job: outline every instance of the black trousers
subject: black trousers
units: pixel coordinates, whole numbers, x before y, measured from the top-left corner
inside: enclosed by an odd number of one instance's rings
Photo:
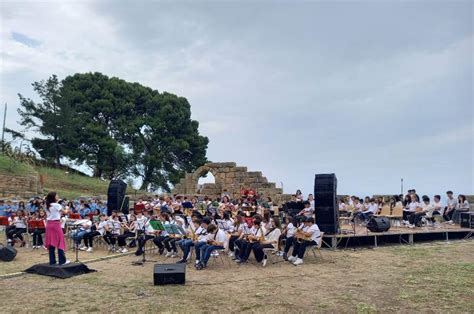
[[[403,214],[403,220],[405,221],[409,220],[409,216],[413,214],[413,212],[408,211],[404,211],[402,212]]]
[[[46,233],[45,232],[45,229],[35,229],[32,234],[33,242],[33,246],[42,246],[43,244],[43,239],[42,234]]]
[[[288,253],[290,249],[294,242],[294,238],[293,236],[291,237],[287,237],[286,240],[285,244],[284,253]]]
[[[177,252],[177,249],[175,243],[177,239],[176,238],[166,237],[163,241],[163,243],[165,247],[168,252]]]
[[[108,245],[115,245],[117,239],[117,235],[115,235],[109,232],[107,232],[103,237],[105,241]]]
[[[271,244],[263,244],[257,243],[251,247],[254,253],[255,258],[257,262],[261,262],[262,261],[264,257],[264,253],[263,249],[266,248],[273,248],[275,247]]]
[[[139,255],[143,254],[143,249],[145,245],[148,240],[156,238],[154,237],[156,236],[145,234],[147,235],[142,235],[144,234],[140,235],[139,234],[138,243],[138,248],[136,252],[135,251],[135,255]]]
[[[258,244],[258,242],[252,243],[242,239],[243,240],[238,240],[234,243],[238,246],[239,250],[239,259],[243,261],[247,261],[249,257],[251,252],[254,245]]]
[[[162,235],[155,237],[155,239],[153,240],[154,244],[159,248],[160,255],[164,250],[164,246],[163,241],[168,237],[166,236],[160,236]]]
[[[229,251],[234,252],[235,248],[235,242],[238,238],[238,236],[236,235],[232,235],[229,240],[229,247],[228,245]]]
[[[14,228],[9,229],[7,233],[7,238],[11,240],[12,240],[15,238],[19,238],[22,242],[24,239],[22,234],[25,233],[26,233],[26,228],[18,228],[14,227]],[[13,247],[13,242],[12,245]]]
[[[135,237],[135,233],[134,232],[126,231],[121,235],[120,235],[117,237],[118,241],[118,246],[122,247],[126,245],[126,239],[129,238]]]
[[[83,236],[83,239],[85,246],[93,248],[93,240],[96,236],[100,236],[101,235],[100,232],[96,231],[92,231]],[[106,243],[110,244],[109,242]],[[105,240],[105,237],[104,238]]]
[[[307,247],[316,245],[318,244],[314,241],[308,241],[304,240],[301,242],[299,242],[295,240],[294,242],[294,246],[292,256],[296,256],[301,259],[304,257],[306,250]]]
[[[448,221],[452,220],[452,216],[453,216],[455,210],[454,209],[448,212],[446,209],[444,214],[443,217],[446,221]]]

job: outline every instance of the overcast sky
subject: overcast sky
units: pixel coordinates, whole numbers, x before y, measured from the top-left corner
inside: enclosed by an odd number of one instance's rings
[[[283,181],[285,193],[293,193],[298,187],[306,194],[312,192],[315,173],[337,173],[339,194],[400,193],[400,178],[404,178],[406,189],[415,187],[420,194],[444,193],[449,188],[457,193],[474,194],[473,41],[473,1],[365,2],[332,2],[258,1],[178,3],[152,1],[96,2],[91,1],[29,2],[1,0],[1,63],[0,102],[9,104],[7,127],[18,129],[18,93],[34,98],[30,84],[54,74],[61,78],[79,72],[97,71],[186,97],[192,106],[192,117],[200,122],[200,132],[210,138],[208,158],[213,161],[234,161],[255,171],[259,170],[279,187]]]

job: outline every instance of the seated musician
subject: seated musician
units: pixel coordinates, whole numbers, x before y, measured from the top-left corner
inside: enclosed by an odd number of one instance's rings
[[[111,217],[108,221],[108,223],[106,226],[106,233],[103,237],[109,246],[109,250],[111,251],[115,251],[116,247],[114,246],[116,245],[118,236],[121,234],[121,225],[122,227],[121,219],[118,213],[117,212],[113,212]]]
[[[198,241],[205,239],[207,234],[207,230],[202,227],[202,219],[197,217],[192,220],[192,223],[188,225],[187,231],[188,231],[186,240],[185,238],[177,242],[179,246],[183,252],[183,258],[176,263],[185,263],[189,260],[189,256],[191,251],[191,247],[195,246]]]
[[[163,240],[163,243],[167,251],[166,257],[177,257],[178,255],[176,243],[178,241],[185,235],[181,234],[175,234],[171,235],[171,233],[168,237]],[[172,215],[173,218],[171,219],[170,224],[175,224],[181,227],[185,226],[185,222],[183,218],[175,211]]]
[[[136,256],[139,256],[143,254],[143,250],[145,245],[148,240],[156,238],[154,236],[160,232],[155,231],[149,222],[152,218],[151,211],[145,211],[145,215],[143,216],[139,212],[137,215],[137,220],[138,242],[138,247],[135,253]]]
[[[258,242],[252,247],[256,261],[258,262],[262,262],[262,264],[265,268],[268,259],[267,254],[264,253],[263,248],[271,248],[277,250],[278,248],[278,244],[279,238],[281,234],[281,226],[280,222],[278,218],[273,218],[272,222],[272,226],[265,232],[263,241]]]
[[[27,230],[27,216],[25,211],[21,210],[18,210],[16,216],[12,218],[14,219],[9,218],[12,227],[8,228],[7,233],[7,242],[12,246],[14,246],[15,242],[15,238],[18,238],[21,242],[21,247],[25,246],[25,242],[23,236],[24,232],[25,234]]]
[[[71,234],[76,246],[80,249],[84,249],[85,246],[80,246],[83,238],[87,233],[91,232],[92,223],[93,222],[89,219],[83,221],[80,226],[74,231]]]
[[[18,238],[21,242],[21,247],[25,246],[25,241],[23,238],[23,234],[26,233],[26,226],[28,218],[25,211],[23,210],[18,210],[15,217],[12,218],[14,219],[8,218],[11,222],[11,227],[7,229],[7,241],[12,247],[15,243],[15,238]]]
[[[233,225],[233,230],[230,234],[229,242],[228,247],[229,251],[229,255],[231,258],[235,257],[235,241],[240,238],[240,237],[243,233],[246,223],[244,220],[243,213],[239,212],[235,218],[235,221]]]
[[[199,234],[198,240],[194,242],[195,252],[196,259],[195,264],[197,264],[200,262],[201,254],[201,249],[207,242],[207,229],[208,227],[211,223],[211,219],[208,217],[204,217],[201,222],[200,228],[201,226],[202,230]]]
[[[314,213],[313,208],[312,210],[310,202],[306,201],[304,201],[304,207],[298,214],[298,216],[304,216],[306,218],[313,217]]]
[[[297,229],[296,224],[296,223],[293,217],[287,217],[287,223],[285,228],[282,233],[286,235],[285,247],[284,248],[283,258],[286,260],[288,259],[288,253],[291,247],[293,246],[295,233]]]
[[[92,226],[91,227],[91,232],[87,233],[83,236],[85,247],[81,248],[81,250],[84,250],[88,252],[93,252],[93,241],[95,237],[100,236],[105,236],[108,223],[107,220],[107,216],[103,214],[99,214],[99,222],[94,222]]]
[[[159,255],[163,255],[165,249],[164,242],[168,237],[169,239],[169,234],[165,231],[167,230],[163,230],[159,232],[157,233],[159,233],[153,240],[154,244],[159,248]],[[174,221],[167,212],[161,212],[160,217],[160,221],[161,221],[163,225],[168,225],[174,223]],[[170,247],[166,247],[167,250],[166,257],[170,257],[172,254],[171,249]]]
[[[32,220],[32,222],[35,222],[35,226],[32,230],[30,229],[31,235],[32,233],[33,245],[33,249],[38,249],[42,246],[44,249],[43,242],[43,236],[42,236],[45,232],[45,228],[46,214],[44,210],[40,208],[40,210],[36,212],[34,216],[36,216]]]
[[[223,250],[227,239],[224,231],[220,229],[214,224],[210,224],[207,228],[207,242],[203,245],[201,247],[200,261],[195,266],[197,270],[200,270],[207,267],[207,264],[212,252],[215,250]]]
[[[236,263],[246,263],[253,247],[255,245],[262,241],[264,237],[264,233],[261,220],[255,218],[253,225],[249,234],[241,237],[236,243],[239,247],[239,255],[236,259]]]
[[[119,235],[117,239],[118,240],[119,252],[123,253],[127,253],[129,251],[126,247],[126,239],[129,238],[135,238],[136,236],[136,217],[134,214],[130,214],[130,218],[129,218],[128,222],[122,222],[122,226],[124,230],[123,234]]]
[[[419,207],[417,207],[415,212],[414,212],[408,217],[409,221],[409,226],[410,228],[414,228],[416,226],[421,226],[421,222],[422,218],[427,214],[430,219],[432,216],[433,211],[433,207],[430,203],[430,199],[428,196],[424,195],[422,198],[422,205],[421,203]]]
[[[367,205],[367,209],[364,210],[356,213],[355,214],[352,220],[353,222],[355,218],[359,216],[360,220],[365,221],[369,220],[373,215],[377,214],[379,207],[374,198],[370,198],[372,199],[369,199],[369,203]]]
[[[307,246],[319,245],[321,239],[321,235],[320,231],[318,227],[314,222],[314,218],[307,218],[304,223],[304,226],[302,230],[296,233],[297,240],[294,242],[294,246],[292,256],[288,257],[288,261],[292,262],[295,265],[299,265],[303,264],[303,260],[306,250]]]

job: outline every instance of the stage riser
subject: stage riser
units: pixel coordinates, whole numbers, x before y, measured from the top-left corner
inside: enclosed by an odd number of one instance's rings
[[[412,236],[412,243],[423,243],[436,241],[457,240],[464,239],[473,233],[467,231],[458,231],[454,232],[424,233],[402,234],[386,234],[362,236],[336,237],[338,241],[337,246],[338,249],[381,246],[388,245],[405,245],[410,244],[410,239]],[[332,245],[333,237],[325,237],[323,239],[323,247],[335,249]]]

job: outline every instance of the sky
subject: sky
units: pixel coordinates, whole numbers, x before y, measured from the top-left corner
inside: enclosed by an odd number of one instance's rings
[[[199,133],[209,137],[208,159],[217,162],[234,161],[252,171],[260,171],[286,193],[293,193],[299,188],[306,194],[313,192],[314,175],[318,173],[335,173],[338,179],[338,194],[366,195],[399,193],[402,177],[405,190],[415,187],[419,194],[442,194],[449,189],[457,193],[474,194],[473,37],[473,1],[308,1],[217,1],[207,2],[113,1],[0,1],[0,104],[8,103],[7,127],[18,129],[18,93],[36,99],[30,84],[56,74],[61,78],[77,73],[99,72],[186,97],[191,104],[192,118],[200,122]]]

